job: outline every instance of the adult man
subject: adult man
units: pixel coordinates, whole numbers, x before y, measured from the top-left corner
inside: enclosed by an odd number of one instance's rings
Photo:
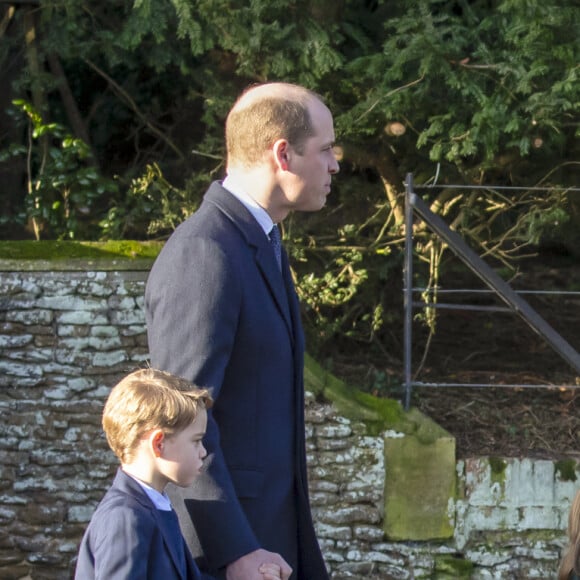
[[[209,415],[205,445],[211,458],[206,476],[199,479],[184,501],[196,531],[190,546],[202,569],[229,580],[259,580],[259,565],[266,561],[279,563],[284,579],[294,570],[293,580],[323,580],[327,573],[313,529],[307,492],[304,434],[303,367],[304,342],[297,300],[284,250],[279,264],[267,234],[292,211],[316,211],[324,207],[333,176],[339,169],[333,150],[335,136],[331,113],[316,94],[294,84],[269,83],[250,88],[237,100],[226,120],[227,176],[223,183],[212,183],[198,211],[178,228],[169,239],[150,273],[146,291],[146,312],[152,365],[211,389],[215,404]]]

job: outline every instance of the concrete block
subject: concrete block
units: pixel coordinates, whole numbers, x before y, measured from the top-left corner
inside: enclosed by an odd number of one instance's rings
[[[456,477],[455,438],[424,416],[421,424],[416,433],[408,434],[403,437],[386,435],[384,443],[385,463],[385,505],[384,528],[385,534],[392,540],[409,540],[418,541],[449,538],[454,534],[454,515],[450,509],[456,494]],[[430,437],[423,436],[428,430]]]

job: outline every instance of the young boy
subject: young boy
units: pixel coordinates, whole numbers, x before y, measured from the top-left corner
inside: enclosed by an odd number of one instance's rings
[[[187,487],[200,472],[206,452],[202,442],[207,422],[207,409],[213,404],[208,390],[196,388],[186,380],[156,369],[143,369],[129,374],[112,389],[104,408],[102,423],[109,445],[122,464],[113,483],[97,507],[81,542],[74,580],[130,580],[139,578],[145,580],[202,580],[201,575],[183,539],[175,513],[164,490],[168,482]],[[259,570],[265,580],[279,579],[279,567],[267,562]]]

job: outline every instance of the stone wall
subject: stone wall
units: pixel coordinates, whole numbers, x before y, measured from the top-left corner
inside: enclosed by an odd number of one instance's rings
[[[25,273],[0,272],[0,455],[0,578],[67,578],[83,531],[95,505],[110,481],[116,462],[106,443],[100,427],[100,413],[109,388],[125,373],[143,364],[148,357],[142,309],[145,272],[41,271]]]
[[[28,267],[28,271],[0,271],[0,549],[0,579],[70,579],[78,543],[95,506],[110,482],[117,463],[101,433],[100,414],[109,388],[124,374],[147,363],[147,350],[143,311],[143,293],[147,270],[131,269],[130,262],[108,267],[70,263],[62,271],[53,271],[51,266]],[[384,534],[385,476],[390,460],[385,458],[385,440],[406,435],[392,432],[371,436],[363,423],[339,414],[334,406],[307,395],[307,440],[312,504],[321,545],[333,579],[360,578],[554,578],[563,541],[569,504],[575,492],[578,470],[575,462],[564,466],[547,461],[476,459],[456,463],[456,494],[449,498],[448,516],[453,536],[435,541],[391,541]]]

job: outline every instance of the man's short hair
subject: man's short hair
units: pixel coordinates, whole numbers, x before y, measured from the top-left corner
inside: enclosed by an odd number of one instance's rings
[[[134,454],[139,442],[149,431],[159,428],[168,436],[178,433],[189,426],[196,418],[200,410],[211,407],[212,400],[208,390],[195,387],[191,382],[164,371],[149,368],[136,371],[123,378],[111,391],[103,411],[102,424],[110,447],[122,463],[130,462],[134,458]]]
[[[310,105],[314,99],[322,100],[317,94],[303,87],[286,83],[273,83],[250,88],[241,95],[227,117],[225,130],[228,161],[245,166],[250,166],[261,162],[267,150],[279,139],[286,139],[299,154],[303,153],[306,140],[315,134],[309,110]],[[259,96],[252,98],[252,92],[260,88]]]

